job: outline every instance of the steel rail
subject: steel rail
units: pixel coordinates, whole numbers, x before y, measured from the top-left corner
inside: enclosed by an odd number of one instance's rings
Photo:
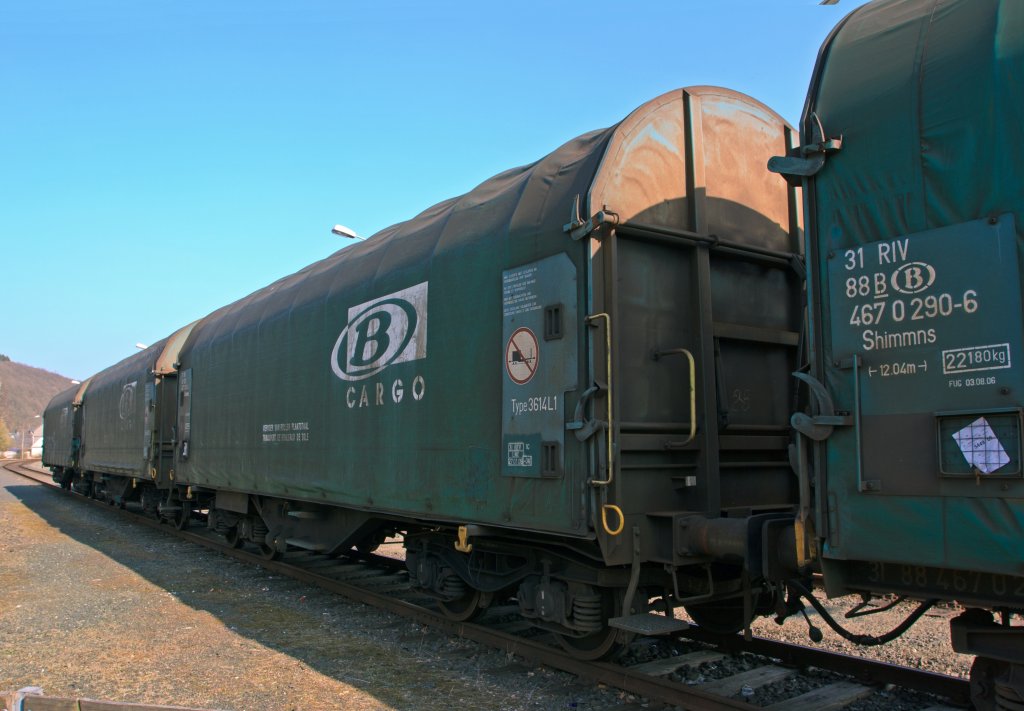
[[[966,679],[817,648],[754,636],[748,643],[741,635],[720,635],[694,627],[682,632],[677,636],[709,644],[730,653],[748,652],[780,660],[784,665],[800,667],[812,666],[853,677],[867,684],[893,684],[902,688],[911,689],[937,695],[957,703],[968,704],[970,699],[970,683]]]

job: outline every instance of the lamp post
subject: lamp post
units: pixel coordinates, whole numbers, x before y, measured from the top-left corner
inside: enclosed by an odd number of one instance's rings
[[[336,235],[350,239],[364,241],[365,239],[357,234],[354,230],[343,225],[337,224],[332,228],[331,232]]]

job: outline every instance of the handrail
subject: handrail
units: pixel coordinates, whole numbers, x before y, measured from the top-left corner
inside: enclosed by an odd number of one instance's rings
[[[608,471],[607,478],[603,480],[590,479],[589,484],[595,486],[607,486],[611,484],[614,478],[613,445],[614,430],[613,423],[613,391],[611,319],[609,314],[603,312],[585,317],[585,321],[589,323],[597,319],[604,319],[606,324],[606,357],[607,379],[607,463]]]
[[[656,361],[663,357],[671,355],[685,355],[689,363],[690,423],[690,430],[688,438],[678,446],[685,446],[694,440],[696,433],[696,384],[695,361],[694,357],[688,349],[682,348],[676,348],[655,352],[653,357]]]

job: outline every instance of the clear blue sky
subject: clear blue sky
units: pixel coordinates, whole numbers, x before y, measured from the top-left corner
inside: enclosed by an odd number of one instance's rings
[[[821,6],[817,0],[686,0],[626,3],[597,0],[485,2],[203,1],[8,0],[0,6],[0,241],[4,258],[0,351],[17,361],[82,379],[134,352],[135,342],[153,343],[179,327],[345,246],[329,229],[339,221],[365,236],[461,193],[502,170],[534,161],[577,134],[616,123],[646,100],[677,87],[711,83],[747,92],[770,105],[792,123],[797,122],[817,50],[831,28],[860,2]]]

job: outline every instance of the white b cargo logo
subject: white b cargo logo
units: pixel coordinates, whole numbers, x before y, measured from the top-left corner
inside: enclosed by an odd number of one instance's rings
[[[424,283],[351,307],[348,312],[348,323],[339,336],[332,351],[331,364],[334,373],[343,380],[356,381],[370,378],[393,364],[418,360],[426,357],[428,282]]]
[[[129,421],[133,418],[135,409],[135,392],[138,381],[133,381],[123,386],[119,402],[119,416],[121,420]]]
[[[123,386],[118,405],[118,410],[120,422],[119,427],[122,432],[129,432],[134,431],[136,394],[137,381],[132,381]]]
[[[935,268],[924,262],[916,261],[903,264],[891,274],[891,284],[896,291],[906,294],[915,294],[926,290],[934,283],[936,275]]]

